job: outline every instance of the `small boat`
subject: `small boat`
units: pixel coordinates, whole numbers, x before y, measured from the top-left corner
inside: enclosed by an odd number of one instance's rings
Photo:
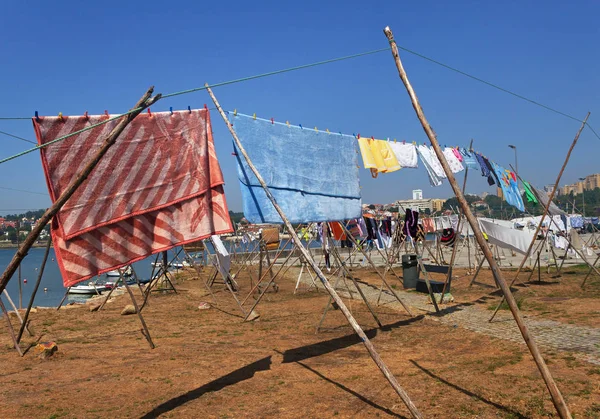
[[[124,267],[106,272],[106,276],[111,277],[117,277],[121,276],[121,273],[123,277],[130,276],[134,273],[133,272],[131,266],[127,265],[128,266]]]
[[[189,261],[185,260],[182,262],[172,262],[168,264],[169,269],[170,268],[181,269],[185,267],[191,267],[192,265]],[[151,265],[155,267],[160,267],[164,264],[161,262],[151,262]]]
[[[92,283],[87,284],[89,285],[80,284],[70,287],[68,293],[71,294],[85,294],[90,295],[99,294],[108,289],[103,285],[95,285]]]

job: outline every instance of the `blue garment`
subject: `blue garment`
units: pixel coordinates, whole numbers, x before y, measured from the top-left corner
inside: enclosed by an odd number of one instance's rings
[[[571,216],[570,219],[571,227],[574,228],[583,228],[584,224],[584,221],[582,216]]]
[[[504,168],[493,162],[490,162],[495,174],[498,181],[498,186],[500,186],[503,192],[504,198],[508,204],[512,205],[518,209],[523,212],[525,210],[523,201],[518,190],[517,184],[512,178],[509,172],[504,169]]]
[[[238,113],[237,116],[230,115],[230,119],[246,152],[290,222],[301,223],[324,221],[335,221],[362,217],[356,141],[352,136],[330,134],[260,119]],[[243,157],[234,145],[238,166],[238,173],[242,194],[244,216],[252,223],[282,223],[281,219]]]
[[[474,153],[475,156],[477,161],[478,161],[482,174],[482,176],[487,177],[491,176],[490,175],[490,173],[488,167],[483,159],[483,155],[482,157],[479,153]]]
[[[469,168],[477,170],[480,169],[480,166],[474,154],[474,153],[469,151],[464,148],[463,148],[459,150],[461,154],[463,157],[463,165],[464,165]]]

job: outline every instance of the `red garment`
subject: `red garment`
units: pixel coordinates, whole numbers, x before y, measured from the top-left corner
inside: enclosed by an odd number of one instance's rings
[[[214,148],[209,112],[203,109],[190,111],[140,114],[128,125],[89,176],[52,220],[52,233],[58,262],[65,286],[71,286],[81,281],[142,259],[152,254],[217,234],[231,232],[232,228],[222,186],[224,182]],[[51,198],[54,203],[99,148],[108,134],[119,123],[118,119],[41,149],[42,163]],[[32,120],[38,141],[41,145],[109,118],[104,116],[44,117]]]
[[[340,224],[339,222],[330,222],[329,224],[332,235],[335,240],[346,240],[346,235],[343,228]]]
[[[434,232],[436,231],[434,219],[432,218],[423,218],[422,221],[423,226],[423,230],[425,233],[429,233]]]

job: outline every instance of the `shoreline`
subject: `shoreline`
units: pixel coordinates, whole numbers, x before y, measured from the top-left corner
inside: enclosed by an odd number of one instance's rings
[[[0,250],[3,249],[18,249],[18,245],[12,243],[0,242]],[[47,243],[48,242],[35,242],[32,247],[35,248],[46,247]],[[53,244],[52,243],[51,248],[53,248]]]

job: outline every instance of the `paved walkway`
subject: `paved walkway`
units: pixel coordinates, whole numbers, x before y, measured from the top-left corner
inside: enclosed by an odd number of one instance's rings
[[[443,304],[440,308],[444,315],[435,315],[435,311],[427,295],[419,293],[400,290],[395,290],[401,300],[411,308],[412,314],[426,313],[430,319],[449,325],[461,327],[476,332],[526,345],[523,340],[510,311],[499,311],[493,322],[488,321],[493,312],[473,303]],[[525,321],[535,340],[542,350],[555,350],[568,352],[580,359],[596,365],[600,365],[600,328],[572,325],[550,320],[540,320],[526,317]],[[381,297],[380,304],[401,311],[405,311],[390,292],[384,292]],[[376,302],[379,295],[379,289],[363,282],[359,284],[369,302]],[[340,285],[336,289],[341,296],[348,298],[348,293],[344,285]],[[353,290],[351,298],[360,299],[358,293]]]

